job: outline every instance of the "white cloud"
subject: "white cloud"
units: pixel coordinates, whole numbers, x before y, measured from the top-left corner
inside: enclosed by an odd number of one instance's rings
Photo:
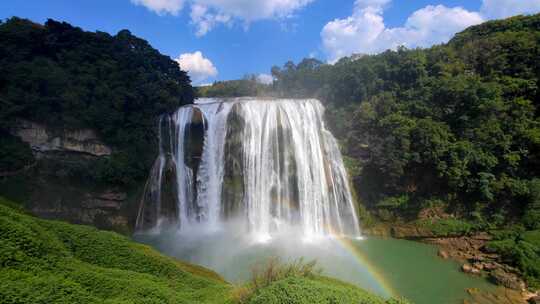
[[[504,18],[516,15],[525,14],[531,14],[536,13],[540,11],[540,0],[484,0],[481,9],[481,13],[488,18],[492,19],[497,18]]]
[[[150,10],[160,15],[165,14],[177,15],[182,9],[184,4],[184,0],[131,0],[132,4],[141,5],[146,7]]]
[[[197,26],[196,36],[200,37],[205,35],[217,25],[221,23],[231,25],[232,19],[230,15],[218,13],[212,13],[208,11],[208,7],[196,3],[191,6],[191,11],[190,15],[192,22]]]
[[[198,84],[202,82],[211,77],[215,77],[218,73],[217,69],[210,60],[204,57],[200,51],[197,51],[193,53],[185,53],[180,55],[176,60],[179,64],[182,69],[188,72],[189,75],[194,84]]]
[[[369,54],[376,53],[403,45],[411,48],[418,47],[427,47],[434,44],[446,42],[457,32],[469,26],[481,23],[484,19],[479,13],[468,11],[460,7],[449,8],[443,5],[434,6],[430,5],[414,12],[407,20],[404,26],[392,28],[386,27],[383,17],[384,8],[390,4],[391,0],[356,0],[352,16],[342,19],[337,19],[326,24],[320,33],[323,41],[323,47],[331,63],[340,58],[355,53],[365,53]]]
[[[271,75],[267,74],[260,74],[257,76],[257,80],[259,83],[268,85],[273,83],[274,79]]]
[[[175,15],[182,9],[184,2],[190,4],[190,15],[192,23],[196,26],[196,36],[203,36],[219,24],[231,25],[235,21],[240,21],[246,28],[253,21],[268,19],[284,19],[290,17],[298,10],[315,0],[131,0],[135,4],[142,5],[159,14],[170,14]]]

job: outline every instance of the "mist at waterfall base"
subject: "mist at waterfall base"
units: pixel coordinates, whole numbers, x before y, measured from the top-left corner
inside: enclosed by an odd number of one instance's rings
[[[307,240],[303,235],[302,230],[292,226],[288,233],[274,234],[271,239],[265,238],[246,232],[242,221],[234,221],[226,223],[221,230],[207,230],[203,227],[193,227],[195,230],[180,231],[176,229],[167,229],[155,234],[149,233],[136,235],[136,239],[141,242],[150,244],[165,254],[207,267],[217,272],[230,282],[235,283],[241,283],[249,279],[252,268],[265,263],[269,258],[278,257],[285,262],[302,258],[306,261],[317,260],[317,266],[323,270],[323,274],[350,282],[385,297],[391,296],[391,292],[369,267],[361,262],[355,254],[341,244],[337,238],[329,237],[319,237]]]
[[[466,296],[465,288],[482,286],[483,282],[466,277],[438,261],[426,257],[413,263],[421,269],[435,269],[439,278],[455,281],[434,293],[414,294],[402,281],[433,285],[437,280],[421,282],[423,278],[431,276],[422,273],[400,272],[405,265],[393,263],[392,257],[405,253],[383,250],[392,243],[361,239],[358,219],[349,187],[347,176],[337,142],[325,126],[323,118],[324,109],[318,100],[290,100],[241,98],[237,99],[199,99],[196,104],[180,108],[175,114],[161,118],[159,125],[159,155],[150,174],[139,209],[135,239],[151,245],[166,254],[213,269],[232,282],[241,282],[249,278],[252,266],[263,262],[270,257],[279,256],[285,261],[302,257],[307,260],[316,259],[324,274],[350,282],[384,297],[395,295],[409,296],[416,304],[431,303],[438,299],[445,303],[455,303]],[[400,274],[397,281],[389,280],[396,271]],[[431,296],[422,300],[424,294]],[[388,260],[379,260],[384,255]]]

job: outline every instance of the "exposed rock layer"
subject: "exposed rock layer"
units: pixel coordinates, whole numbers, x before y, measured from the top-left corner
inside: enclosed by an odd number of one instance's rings
[[[10,130],[11,134],[18,137],[23,141],[29,144],[36,160],[32,165],[25,169],[3,177],[0,181],[0,190],[7,195],[18,197],[25,202],[27,208],[36,215],[44,218],[65,220],[74,223],[91,225],[104,229],[110,229],[122,232],[130,232],[132,224],[130,207],[133,203],[124,190],[99,187],[90,182],[83,176],[78,176],[87,168],[91,168],[98,159],[109,157],[114,150],[104,143],[92,129],[67,129],[55,128],[27,120],[19,120]]]
[[[102,142],[93,130],[89,129],[65,130],[56,130],[35,122],[24,120],[19,120],[17,125],[12,128],[11,133],[30,145],[32,149],[38,156],[42,153],[54,151],[83,153],[98,157],[103,156],[107,156],[112,153],[112,149]]]

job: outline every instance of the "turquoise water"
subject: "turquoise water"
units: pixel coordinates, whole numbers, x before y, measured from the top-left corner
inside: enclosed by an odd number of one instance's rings
[[[440,259],[436,254],[436,247],[429,245],[405,240],[370,238],[362,240],[340,239],[323,239],[309,240],[287,236],[262,242],[243,236],[234,237],[226,234],[216,233],[189,235],[181,235],[171,232],[149,235],[138,235],[134,239],[153,246],[165,254],[208,267],[219,273],[231,282],[239,283],[247,279],[253,266],[265,261],[269,257],[278,256],[285,260],[303,257],[307,259],[316,259],[324,274],[350,282],[384,297],[395,296],[402,296],[417,304],[458,304],[468,297],[466,288],[478,288],[491,291],[495,287],[482,278],[470,276],[460,272],[458,263]]]
[[[387,283],[391,286],[395,293],[413,301],[418,304],[426,304],[431,303],[448,304],[463,303],[463,299],[468,299],[467,288],[478,288],[488,291],[493,291],[496,287],[485,280],[485,279],[461,273],[459,264],[453,261],[443,260],[436,255],[437,249],[433,246],[417,242],[403,240],[370,238],[356,244],[359,249],[377,269],[382,275]]]

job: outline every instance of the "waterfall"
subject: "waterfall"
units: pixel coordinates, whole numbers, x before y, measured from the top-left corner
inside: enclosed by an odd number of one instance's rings
[[[177,195],[175,201],[180,229],[193,224],[202,225],[210,229],[219,229],[221,225],[229,220],[241,220],[249,232],[267,240],[272,234],[285,233],[292,227],[299,228],[306,237],[332,234],[355,236],[360,234],[357,216],[341,154],[336,140],[327,129],[323,119],[324,109],[318,100],[237,98],[233,99],[205,99],[197,99],[196,104],[182,107],[169,120],[174,124],[172,157],[175,167]],[[160,130],[160,156],[150,175],[148,185],[163,184],[164,160]],[[145,214],[143,210],[162,205],[161,195],[145,195],[138,217]],[[160,191],[159,186],[153,186],[154,191]],[[200,134],[193,133],[200,129]]]
[[[162,115],[158,121],[158,156],[153,165],[148,179],[145,186],[136,222],[136,229],[143,229],[149,226],[151,227],[155,226],[158,227],[161,225],[162,213],[162,190],[164,170],[167,160],[167,155],[163,146],[164,145],[163,138],[163,124],[164,118]],[[153,202],[152,206],[149,208],[144,205],[145,200]],[[170,119],[166,117],[167,122],[170,123]]]
[[[210,226],[215,228],[218,224],[220,212],[222,186],[223,182],[224,156],[224,148],[226,137],[226,127],[227,119],[232,103],[213,103],[199,107],[206,121],[203,151],[197,181],[198,188],[200,192],[198,198],[199,203],[204,211],[204,218]]]
[[[177,189],[178,216],[180,225],[187,225],[192,217],[194,212],[192,206],[194,201],[193,184],[193,172],[189,166],[185,163],[184,159],[186,152],[185,146],[186,142],[185,138],[189,138],[189,134],[186,134],[186,128],[191,123],[193,115],[192,107],[182,107],[174,115],[174,120],[175,130],[173,138],[172,136],[174,151],[173,150],[174,157],[173,157],[177,175]]]

